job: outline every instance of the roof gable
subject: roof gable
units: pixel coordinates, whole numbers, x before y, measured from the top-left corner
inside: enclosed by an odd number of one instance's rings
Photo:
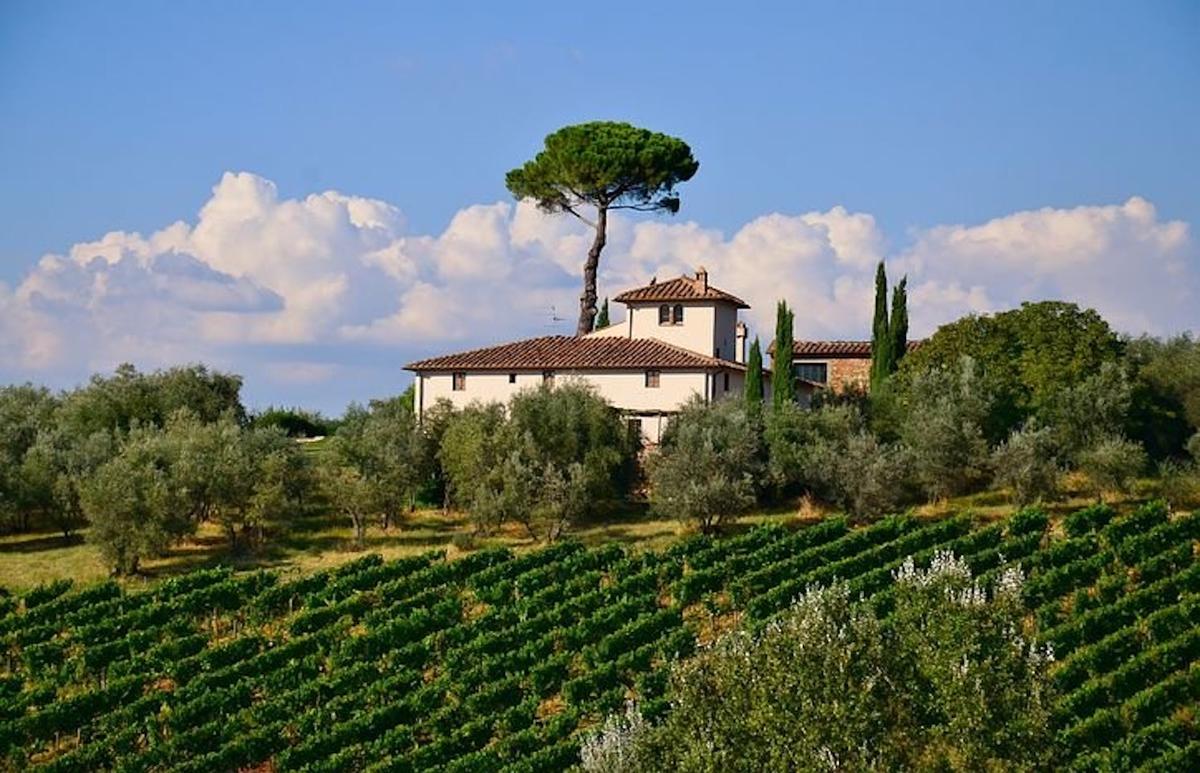
[[[613,300],[626,304],[639,303],[702,301],[711,301],[729,303],[739,308],[751,308],[744,301],[733,295],[708,284],[707,273],[702,269],[694,276],[685,275],[663,282],[653,282],[645,286],[625,291],[615,296]]]

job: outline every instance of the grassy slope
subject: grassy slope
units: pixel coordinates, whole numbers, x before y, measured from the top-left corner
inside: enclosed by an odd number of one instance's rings
[[[141,585],[191,570],[226,564],[245,569],[278,568],[285,571],[308,572],[339,565],[362,555],[351,549],[352,532],[348,523],[324,515],[297,520],[287,532],[273,536],[262,549],[245,555],[232,555],[221,533],[207,524],[196,536],[173,549],[168,556],[144,562],[145,575],[127,581],[133,585]],[[0,536],[0,587],[20,591],[42,583],[66,578],[82,584],[104,579],[108,574],[96,548],[86,541],[86,530],[69,540],[54,532]],[[431,549],[445,549],[451,558],[461,553],[452,543],[456,536],[470,535],[471,526],[465,514],[429,509],[415,512],[399,526],[385,532],[378,528],[368,529],[366,551],[380,554],[386,559],[413,556]],[[614,540],[639,549],[661,550],[689,532],[683,525],[638,511],[578,527],[572,534],[590,547]],[[1014,510],[1000,493],[988,492],[916,509],[917,515],[938,516],[968,510],[985,520],[1004,518]],[[803,503],[754,512],[738,521],[737,530],[759,523],[772,522],[789,525],[827,515],[828,511]],[[508,547],[522,551],[536,546],[521,529],[512,527],[497,535],[476,540],[476,547]],[[1049,509],[1053,514],[1073,510],[1091,503],[1086,497],[1073,496]],[[1118,502],[1122,509],[1145,500],[1153,491],[1148,481],[1130,497]]]

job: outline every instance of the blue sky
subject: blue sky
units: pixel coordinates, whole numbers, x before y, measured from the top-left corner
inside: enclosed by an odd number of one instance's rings
[[[924,3],[636,4],[276,3],[9,3],[0,12],[0,379],[72,383],[117,356],[145,352],[145,366],[201,358],[254,375],[273,357],[304,377],[290,378],[282,367],[247,390],[254,402],[302,401],[330,410],[404,385],[398,366],[409,356],[488,342],[497,331],[488,323],[443,339],[397,324],[386,334],[346,336],[371,320],[346,318],[337,329],[238,340],[226,331],[188,349],[185,340],[144,340],[124,327],[137,309],[102,319],[71,317],[105,331],[106,342],[138,338],[130,349],[89,344],[82,360],[68,341],[37,357],[21,351],[31,326],[66,317],[59,307],[12,310],[30,299],[38,260],[117,231],[148,236],[181,219],[193,227],[225,172],[246,172],[271,183],[283,203],[330,190],[393,205],[392,237],[440,239],[463,209],[508,201],[503,173],[535,152],[546,133],[566,123],[599,118],[626,120],[686,138],[702,164],[695,179],[682,188],[683,208],[671,226],[693,225],[736,244],[739,230],[768,214],[828,213],[839,208],[871,218],[871,253],[927,279],[944,315],[1019,302],[1022,293],[1081,296],[1133,332],[1187,328],[1187,315],[1129,306],[1060,278],[1004,288],[984,270],[997,256],[957,253],[951,227],[979,228],[998,219],[1013,252],[1038,247],[1026,237],[1049,225],[1003,219],[1051,207],[1062,233],[1078,233],[1079,223],[1061,221],[1082,206],[1084,224],[1121,222],[1094,239],[1096,256],[1070,245],[1061,260],[1103,271],[1122,245],[1129,261],[1154,259],[1191,288],[1198,272],[1195,227],[1200,221],[1200,3]],[[195,270],[215,270],[227,285],[245,279],[264,295],[242,311],[260,316],[292,301],[272,271],[204,254]],[[836,301],[838,277],[857,282],[865,253],[847,257],[834,237],[828,246],[836,275],[793,254],[800,283],[811,269]],[[629,237],[629,253],[608,254],[614,284],[648,271],[647,240]],[[417,261],[423,284],[451,293],[459,280],[437,262],[452,259],[433,249]],[[572,304],[571,255],[542,255],[563,274],[532,294]],[[860,335],[851,317],[825,312],[809,326],[814,334]],[[351,291],[341,303],[391,313],[386,287],[368,279],[367,302]],[[532,306],[527,319],[500,326],[504,333],[533,334],[545,325]],[[688,263],[684,234],[674,231],[662,264]],[[397,298],[414,287],[392,266]],[[1134,294],[1142,305],[1170,282]],[[731,269],[713,280],[737,291]],[[957,282],[963,300],[955,307],[946,288]],[[1007,269],[1043,275],[1038,262]],[[1145,244],[1162,245],[1163,255],[1145,257]],[[973,231],[977,243],[994,241],[996,233]],[[730,267],[746,262],[726,244]]]

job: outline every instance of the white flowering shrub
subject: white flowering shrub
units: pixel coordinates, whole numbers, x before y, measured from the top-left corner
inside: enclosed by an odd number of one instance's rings
[[[636,762],[636,750],[642,734],[649,728],[635,703],[628,702],[624,714],[609,716],[602,726],[584,739],[580,750],[581,768],[589,773],[616,773],[632,769]]]
[[[949,553],[938,553],[926,568],[908,560],[894,574],[891,614],[882,618],[872,605],[852,596],[846,584],[808,590],[788,611],[756,632],[736,631],[674,668],[669,693],[672,707],[660,725],[648,726],[631,709],[606,723],[584,746],[584,768],[592,771],[937,770],[1005,770],[1042,769],[1053,765],[1049,710],[1051,699],[1047,671],[1052,655],[1029,637],[1020,600],[1024,579],[1019,570],[1008,570],[987,586],[975,579],[964,561]]]

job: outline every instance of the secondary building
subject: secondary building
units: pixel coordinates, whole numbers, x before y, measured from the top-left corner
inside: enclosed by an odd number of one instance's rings
[[[795,340],[793,346],[793,374],[797,380],[797,393],[803,401],[807,401],[816,390],[829,389],[838,392],[849,390],[864,390],[869,387],[872,351],[872,342],[859,340]],[[922,344],[921,340],[907,341],[907,351],[911,352]],[[774,343],[768,347],[768,353],[774,359]]]
[[[622,292],[613,299],[626,307],[625,319],[581,337],[545,336],[411,362],[405,368],[415,373],[415,408],[421,415],[441,399],[461,408],[473,402],[507,402],[518,390],[567,379],[578,379],[592,385],[600,395],[621,411],[647,444],[657,444],[667,419],[694,395],[712,401],[742,392],[745,376],[746,327],[738,318],[740,310],[750,308],[744,301],[709,284],[707,272],[702,268],[691,274]]]

